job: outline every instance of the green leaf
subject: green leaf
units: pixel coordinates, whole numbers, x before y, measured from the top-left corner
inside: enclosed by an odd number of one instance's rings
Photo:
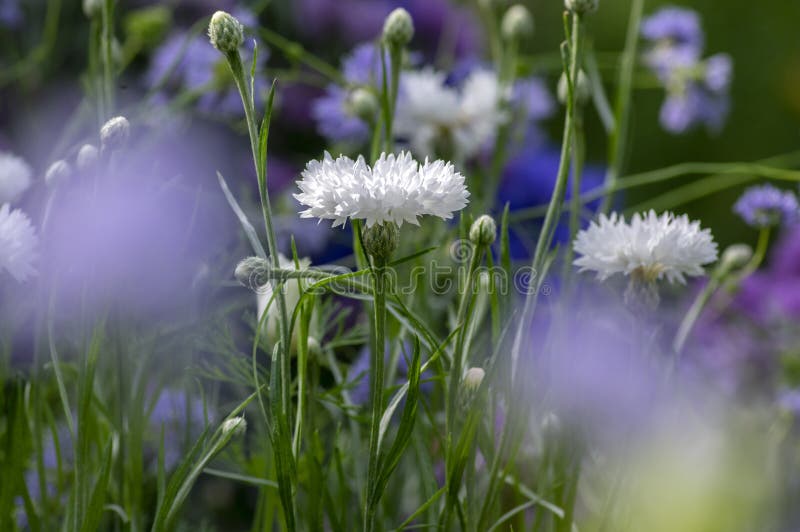
[[[275,90],[277,81],[273,80],[268,96],[265,110],[265,114],[262,120],[259,131],[258,148],[258,160],[262,171],[259,174],[259,185],[262,197],[262,202],[267,193],[266,182],[267,184],[267,163],[268,143],[269,131],[274,101]]]
[[[261,258],[266,259],[266,253],[262,245],[254,228],[234,197],[221,173],[217,172],[218,179],[223,192],[228,202],[238,219],[255,253]]]
[[[81,528],[81,532],[92,532],[100,529],[101,521],[105,507],[105,500],[112,466],[115,443],[113,437],[106,445],[105,456],[99,477],[96,481]]]

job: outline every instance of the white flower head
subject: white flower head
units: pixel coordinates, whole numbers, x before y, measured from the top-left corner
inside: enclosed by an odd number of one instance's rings
[[[690,221],[686,215],[676,216],[668,212],[659,216],[652,210],[645,215],[635,214],[629,223],[615,212],[609,217],[602,214],[597,222],[592,222],[588,228],[579,232],[574,243],[574,251],[582,256],[574,261],[575,265],[581,267],[581,271],[591,270],[596,272],[600,281],[618,273],[628,275],[635,272],[647,280],[654,281],[665,277],[671,282],[685,283],[685,276],[698,276],[704,273],[703,265],[714,262],[717,258],[717,245],[708,229],[701,229],[698,221]]]
[[[463,84],[460,91],[446,84],[446,74],[430,69],[403,72],[400,81],[401,86],[395,121],[394,133],[399,137],[407,139],[412,149],[421,156],[434,156],[435,144],[441,137],[450,138],[455,155],[459,158],[470,158],[493,139],[499,126],[508,120],[508,115],[501,110],[500,103],[507,95],[494,72],[486,69],[479,69],[472,72]]]
[[[308,208],[299,214],[304,218],[332,219],[334,227],[344,225],[348,219],[364,219],[367,227],[386,222],[393,222],[400,226],[405,222],[418,225],[418,217],[425,215],[433,215],[447,220],[467,205],[469,194],[466,188],[464,178],[451,163],[440,160],[419,164],[407,151],[397,155],[383,153],[371,169],[361,156],[355,161],[345,156],[341,156],[334,160],[327,151],[323,159],[310,161],[297,184],[302,192],[293,196]]]
[[[16,201],[23,192],[30,186],[32,171],[29,165],[21,158],[16,156],[9,152],[0,151],[0,205]]]
[[[10,205],[6,203],[0,207],[0,271],[5,270],[19,282],[23,282],[36,273],[34,263],[37,257],[38,239],[34,228],[29,218],[19,209],[11,210]]]

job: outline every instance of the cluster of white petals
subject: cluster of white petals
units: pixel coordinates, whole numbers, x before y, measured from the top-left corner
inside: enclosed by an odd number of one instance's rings
[[[446,84],[446,74],[430,69],[402,72],[394,128],[395,136],[407,140],[414,152],[422,156],[434,156],[437,142],[444,137],[451,142],[455,157],[463,160],[474,155],[495,137],[498,127],[508,120],[508,115],[501,110],[500,102],[508,96],[503,90],[495,72],[483,69],[474,70],[464,82],[460,90]]]
[[[698,221],[690,221],[686,215],[676,216],[668,212],[659,216],[652,210],[645,215],[635,214],[628,224],[623,217],[613,212],[610,217],[603,215],[586,229],[579,232],[574,243],[574,251],[582,256],[573,263],[584,271],[588,270],[596,272],[600,280],[606,280],[609,276],[619,273],[627,275],[635,271],[642,273],[646,278],[654,280],[665,277],[671,282],[685,283],[685,276],[698,276],[704,273],[703,265],[714,262],[717,258],[717,245],[708,229],[701,229]]]
[[[383,153],[371,168],[361,156],[355,161],[344,155],[334,159],[327,151],[322,161],[312,160],[307,165],[298,184],[301,192],[293,196],[309,209],[299,212],[302,218],[332,219],[334,227],[344,225],[348,219],[364,219],[368,228],[382,222],[393,222],[400,226],[405,222],[417,225],[419,216],[431,215],[446,219],[452,218],[454,212],[461,210],[467,205],[469,194],[466,188],[464,178],[451,163],[440,160],[420,164],[406,151],[398,155]]]
[[[31,177],[32,171],[29,165],[23,159],[8,152],[0,151],[0,204],[15,202],[19,197],[31,184]]]
[[[34,265],[37,256],[38,240],[35,230],[29,218],[19,209],[11,210],[10,205],[6,203],[0,207],[0,271],[5,270],[19,282],[23,282],[36,273]]]

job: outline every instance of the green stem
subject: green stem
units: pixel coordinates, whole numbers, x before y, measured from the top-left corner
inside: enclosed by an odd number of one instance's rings
[[[575,126],[574,141],[572,182],[570,204],[569,229],[569,243],[566,247],[563,269],[563,279],[569,279],[572,271],[572,261],[574,250],[571,244],[574,240],[580,227],[580,213],[581,209],[580,200],[581,185],[585,159],[585,133],[583,125],[583,119],[581,111],[577,111],[575,118]]]
[[[104,117],[109,119],[114,107],[114,75],[113,54],[112,50],[113,44],[113,24],[114,0],[105,0],[102,9],[102,55],[103,77],[103,98],[105,110],[108,116]]]
[[[620,175],[625,155],[624,148],[627,140],[630,115],[630,111],[633,82],[633,74],[635,69],[640,27],[643,12],[644,0],[633,0],[631,8],[625,47],[621,59],[621,66],[618,81],[618,88],[615,106],[615,128],[609,140],[609,162],[605,180],[605,187],[613,189]],[[613,193],[604,197],[600,212],[607,212],[611,205],[613,198]]]
[[[275,32],[265,28],[259,28],[258,34],[267,43],[281,50],[285,55],[291,59],[300,61],[341,86],[345,86],[349,83],[338,70],[319,57],[309,52],[300,44],[292,41]]]
[[[280,345],[278,353],[278,368],[273,367],[271,371],[279,371],[278,385],[279,389],[273,398],[279,402],[279,409],[283,420],[274,424],[277,433],[273,446],[277,467],[283,469],[278,479],[293,478],[290,473],[293,465],[282,463],[288,458],[284,452],[283,445],[290,446],[291,434],[283,432],[291,430],[291,405],[290,398],[291,376],[290,371],[291,337],[283,284],[273,283],[279,311],[278,316],[278,324],[280,332]],[[255,118],[254,102],[249,92],[249,85],[245,80],[244,70],[238,50],[232,53],[225,54],[241,97],[243,104],[257,177],[259,192],[266,231],[268,250],[273,268],[280,269],[280,262],[267,184],[266,167],[266,157],[261,161],[260,138],[259,131]],[[288,530],[294,530],[295,517],[292,480],[289,486],[284,486],[283,492],[292,494],[281,498]],[[270,127],[266,120],[263,127]]]
[[[532,263],[533,284],[528,291],[512,348],[511,373],[513,380],[517,373],[516,368],[527,326],[533,314],[538,298],[538,288],[541,284],[545,262],[562,209],[569,175],[570,163],[574,133],[575,107],[575,89],[579,69],[583,32],[583,22],[581,14],[573,13],[569,63],[568,67],[568,97],[561,153],[557,178],[537,244]]]
[[[716,276],[712,276],[700,294],[695,299],[680,325],[673,343],[674,366],[679,363],[683,347],[699,317],[710,299],[720,286],[719,280]]]
[[[376,524],[376,506],[379,501],[374,498],[372,494],[376,488],[378,477],[378,466],[380,455],[379,441],[380,423],[383,411],[384,364],[385,346],[386,312],[386,260],[375,258],[372,270],[374,286],[374,342],[372,352],[370,379],[371,386],[370,397],[372,408],[369,447],[369,455],[364,527],[365,532],[371,532],[375,530]]]

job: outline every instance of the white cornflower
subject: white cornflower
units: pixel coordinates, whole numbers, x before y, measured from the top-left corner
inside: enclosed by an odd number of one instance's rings
[[[585,230],[580,231],[574,243],[574,250],[582,256],[573,262],[582,271],[591,270],[596,272],[601,281],[616,273],[634,274],[650,282],[666,277],[670,282],[685,282],[684,276],[698,276],[704,274],[703,265],[717,260],[717,245],[708,229],[701,229],[698,221],[690,221],[686,215],[676,217],[669,211],[659,216],[652,210],[645,215],[635,214],[629,225],[622,216],[612,213],[610,217],[601,214],[599,222],[594,222]]]
[[[29,165],[21,158],[16,156],[9,152],[0,151],[0,205],[16,201],[23,192],[30,186],[32,171]]]
[[[383,153],[371,169],[361,156],[355,161],[345,156],[341,156],[334,160],[327,151],[323,159],[309,162],[298,183],[301,193],[293,195],[299,202],[309,208],[299,214],[304,218],[332,219],[334,227],[344,225],[348,219],[364,219],[368,227],[385,222],[393,222],[400,226],[405,222],[418,225],[418,216],[433,215],[445,219],[452,219],[453,213],[467,206],[469,194],[465,187],[464,178],[451,163],[440,160],[419,164],[407,151],[397,155]]]
[[[260,287],[256,290],[257,300],[257,316],[260,321],[266,311],[265,326],[265,332],[269,341],[276,342],[279,338],[279,331],[278,324],[279,308],[277,302],[273,297],[273,291],[271,283]],[[284,300],[290,318],[300,300],[300,287],[297,280],[291,279],[285,282],[283,287]],[[295,265],[293,260],[279,254],[280,269],[295,270]],[[311,263],[309,258],[303,258],[298,261],[300,271],[308,269]]]
[[[449,142],[456,158],[465,159],[474,155],[485,145],[493,139],[499,126],[508,120],[508,115],[500,109],[500,103],[509,95],[502,89],[496,74],[492,71],[481,69],[473,71],[463,84],[460,91],[446,84],[446,74],[430,69],[403,72],[400,81],[401,86],[397,106],[394,131],[395,135],[408,141],[415,153],[424,156],[435,156],[437,144],[442,138]]]
[[[36,259],[38,242],[35,230],[29,218],[19,209],[11,210],[10,205],[6,203],[0,207],[0,271],[5,270],[19,282],[23,282],[36,273],[33,263]]]

